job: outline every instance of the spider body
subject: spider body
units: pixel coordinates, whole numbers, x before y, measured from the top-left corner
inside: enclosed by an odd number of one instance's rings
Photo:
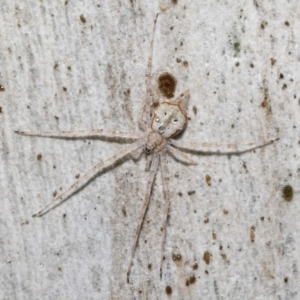
[[[186,101],[190,91],[186,91],[184,94],[173,102],[162,102],[159,106],[155,111],[152,119],[151,128],[156,132],[160,133],[164,138],[168,138],[176,136],[179,133],[184,129],[187,123],[187,116],[185,110]]]
[[[187,116],[185,111],[185,107],[189,96],[189,92],[188,90],[184,93],[173,102],[162,102],[154,111],[151,122],[151,129],[147,135],[146,141],[144,149],[146,153],[157,153],[164,149],[170,138],[176,135],[182,131],[185,127],[187,122]]]
[[[166,140],[160,134],[156,132],[151,130],[148,134],[146,140],[145,146],[144,147],[144,151],[148,154],[153,153],[157,153],[159,152],[164,148],[166,144]]]
[[[188,121],[186,111],[187,102],[189,95],[189,89],[183,93],[173,101],[168,102],[163,100],[157,108],[153,110],[154,102],[151,83],[151,76],[152,58],[154,35],[157,17],[156,15],[154,24],[150,46],[150,55],[148,59],[148,63],[146,77],[146,99],[142,106],[139,116],[139,124],[143,132],[123,132],[99,129],[76,131],[42,132],[16,131],[20,135],[41,137],[62,138],[89,138],[93,137],[102,138],[112,138],[130,140],[136,140],[131,145],[104,161],[99,162],[53,200],[33,216],[38,217],[43,215],[50,210],[63,202],[75,193],[78,189],[84,185],[97,175],[102,170],[121,160],[132,153],[143,149],[147,156],[147,169],[149,172],[142,210],[137,222],[137,228],[135,233],[131,251],[129,251],[129,262],[127,272],[127,281],[129,281],[130,272],[137,243],[149,202],[150,201],[151,191],[155,176],[159,167],[161,168],[163,185],[165,200],[165,206],[163,210],[163,216],[160,267],[160,276],[162,276],[162,272],[164,245],[166,235],[167,217],[169,210],[171,194],[169,187],[169,178],[170,180],[167,158],[169,154],[185,164],[196,165],[197,163],[179,149],[191,151],[195,154],[200,154],[204,152],[211,154],[241,154],[273,143],[276,140],[270,140],[260,144],[248,144],[240,146],[234,145],[226,145],[203,143],[185,142],[177,141],[172,138],[184,129]],[[224,148],[231,149],[228,151],[223,151]]]

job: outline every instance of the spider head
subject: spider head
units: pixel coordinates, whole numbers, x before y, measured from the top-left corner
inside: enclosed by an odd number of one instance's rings
[[[144,147],[144,151],[145,153],[150,154],[154,149],[155,148],[151,145],[147,143],[146,143]]]
[[[145,153],[150,154],[154,152],[158,152],[165,147],[166,143],[166,141],[162,136],[162,135],[156,132],[152,131],[150,131],[147,136],[146,142],[144,148]]]
[[[189,90],[187,90],[172,102],[162,102],[154,112],[151,126],[152,130],[158,133],[165,138],[169,138],[175,136],[185,128],[187,121],[187,116],[185,110],[189,94]]]

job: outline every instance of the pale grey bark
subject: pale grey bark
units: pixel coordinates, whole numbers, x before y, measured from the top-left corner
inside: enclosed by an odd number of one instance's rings
[[[300,107],[299,79],[300,7],[297,1],[128,1],[25,1],[1,0],[0,19],[0,83],[6,90],[0,92],[0,193],[2,208],[0,227],[0,260],[1,264],[0,299],[168,299],[166,287],[171,286],[173,299],[299,299],[300,227],[299,181],[300,173],[299,149]],[[41,218],[30,217],[51,200],[54,194],[68,187],[76,178],[101,160],[108,158],[127,145],[95,140],[67,140],[17,136],[13,130],[78,130],[98,128],[134,132],[137,128],[138,113],[145,96],[145,75],[153,21],[157,12],[161,12],[157,26],[153,60],[153,85],[157,86],[157,75],[169,71],[177,80],[176,95],[190,89],[188,128],[180,138],[188,142],[235,143],[258,143],[280,136],[277,144],[239,156],[193,156],[198,166],[187,166],[169,159],[171,201],[162,281],[159,277],[160,248],[164,201],[161,173],[158,174],[131,271],[130,284],[126,283],[126,271],[147,181],[144,156],[137,162],[129,160],[98,177],[70,199]],[[288,202],[282,196],[282,190],[287,184],[294,189],[294,198]],[[195,277],[196,281],[187,286],[187,281]]]

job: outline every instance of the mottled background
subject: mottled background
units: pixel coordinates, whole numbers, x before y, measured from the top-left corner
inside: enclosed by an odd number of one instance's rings
[[[0,190],[1,207],[0,228],[0,299],[265,299],[299,299],[300,206],[299,202],[300,152],[299,138],[300,114],[299,70],[300,60],[300,4],[296,1],[198,1],[178,0],[144,1],[140,0],[66,1],[27,1],[1,0],[0,23]],[[157,77],[168,71],[176,80],[176,95],[190,88],[189,124],[181,138],[186,141],[242,144],[251,142],[258,143],[280,137],[276,144],[239,156],[194,156],[199,166],[186,166],[170,159],[171,187],[172,196],[166,241],[163,277],[159,278],[160,244],[164,202],[160,172],[156,178],[151,201],[134,259],[130,283],[126,283],[126,270],[147,180],[144,156],[137,162],[129,160],[97,178],[67,201],[41,218],[32,219],[32,215],[96,163],[121,150],[127,145],[97,140],[63,140],[18,136],[13,130],[70,130],[105,128],[126,131],[136,131],[139,108],[145,98],[145,73],[154,18],[160,12],[155,39],[153,61],[153,86],[159,96]]]

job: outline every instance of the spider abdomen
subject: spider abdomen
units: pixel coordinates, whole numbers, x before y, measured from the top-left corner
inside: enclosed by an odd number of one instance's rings
[[[189,94],[188,90],[181,94],[178,98],[171,102],[162,102],[154,112],[152,119],[151,125],[151,129],[156,132],[160,134],[164,138],[169,138],[174,136],[181,132],[185,128],[187,121],[187,116],[185,110],[185,108]]]

